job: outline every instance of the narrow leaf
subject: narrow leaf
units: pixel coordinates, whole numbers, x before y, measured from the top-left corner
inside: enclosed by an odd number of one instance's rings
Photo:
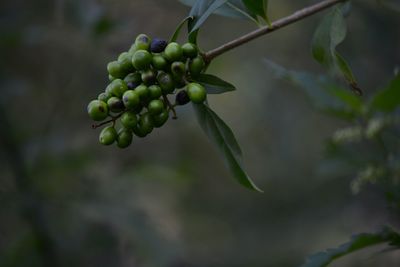
[[[200,28],[202,24],[206,21],[209,16],[220,7],[228,1],[226,0],[213,0],[208,6],[207,8],[204,8],[204,4],[199,6],[199,7],[190,15],[195,17],[195,19],[193,25],[190,30],[190,32],[193,32]],[[198,0],[201,2],[205,2],[207,1],[202,1]],[[196,7],[194,6],[192,10]]]
[[[210,140],[215,144],[216,144],[219,150],[225,158],[225,162],[231,172],[239,183],[250,189],[262,192],[253,182],[243,169],[241,161],[241,150],[232,131],[221,118],[207,106],[203,104],[193,104],[194,109],[195,111],[200,125]]]
[[[391,246],[395,247],[400,248],[400,235],[392,229],[386,226],[384,229],[376,233],[364,233],[353,236],[349,242],[343,244],[336,248],[331,249],[311,255],[307,260],[301,267],[323,267],[327,266],[336,259],[344,256],[353,252],[372,246],[383,243],[387,243]]]
[[[265,21],[269,22],[267,15],[267,12],[268,0],[242,0],[243,3],[249,11],[249,13],[253,15],[254,16],[259,16],[265,20]]]
[[[201,74],[200,76],[195,79],[195,81],[196,81],[203,85],[206,89],[208,94],[220,94],[236,90],[235,86],[213,75],[207,74]]]
[[[181,31],[181,30],[186,22],[189,22],[195,18],[191,16],[189,16],[187,17],[181,21],[177,28],[176,29],[174,33],[171,37],[169,41],[170,42],[175,42],[179,36],[179,35]]]
[[[386,112],[391,112],[393,111],[400,106],[400,75],[397,75],[386,88],[378,92],[372,99],[370,105],[371,108]]]

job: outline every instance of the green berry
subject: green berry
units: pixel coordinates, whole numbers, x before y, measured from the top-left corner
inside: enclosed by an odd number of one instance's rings
[[[197,83],[190,83],[189,85],[188,83],[187,89],[188,95],[190,99],[193,103],[199,104],[204,102],[206,99],[206,92],[205,88],[201,85]]]
[[[134,129],[132,128],[136,127],[138,121],[136,115],[136,113],[130,111],[126,111],[121,117],[121,123],[125,128],[130,129]]]
[[[134,89],[139,85],[142,83],[141,76],[142,75],[138,72],[133,72],[135,73],[130,73],[130,74],[126,76],[124,80],[127,85],[129,89]]]
[[[132,58],[132,63],[134,67],[138,70],[145,70],[149,69],[152,62],[152,55],[147,51],[143,50],[139,50],[135,52]]]
[[[124,74],[134,71],[134,68],[132,64],[132,54],[129,54],[128,52],[124,52],[120,54],[118,58],[118,62],[120,65],[121,71],[125,73]]]
[[[141,130],[147,134],[151,133],[154,127],[153,119],[149,113],[145,113],[141,115],[139,121],[139,128],[141,128]]]
[[[123,94],[122,99],[124,106],[128,109],[134,109],[139,106],[140,106],[140,99],[139,95],[136,91],[132,90],[128,90]]]
[[[167,73],[163,72],[161,72],[157,77],[158,82],[164,94],[168,94],[173,92],[175,88],[175,84],[173,79],[171,75]]]
[[[148,51],[150,47],[151,41],[151,39],[145,34],[141,34],[139,35],[138,35],[135,41],[135,45],[137,50],[144,50]]]
[[[140,101],[145,102],[147,102],[149,100],[150,96],[150,94],[147,86],[143,84],[135,88],[137,89],[133,90],[139,95]]]
[[[107,105],[105,102],[98,100],[92,100],[88,105],[87,110],[89,115],[93,120],[97,121],[101,121],[107,118],[108,114],[108,110],[109,110]]]
[[[154,116],[160,114],[164,109],[164,103],[163,101],[158,99],[154,99],[149,103],[147,108],[148,108],[149,113]]]
[[[175,78],[179,79],[183,77],[185,74],[185,64],[182,62],[178,61],[171,63],[171,71],[174,77]]]
[[[182,59],[183,57],[183,52],[181,47],[178,43],[174,42],[170,43],[169,43],[165,49],[164,53],[166,58],[171,62],[178,61]]]
[[[123,78],[124,74],[124,71],[122,70],[121,65],[118,61],[113,61],[109,63],[108,62],[107,68],[108,72],[112,77],[119,78]]]
[[[150,69],[145,71],[141,74],[141,78],[144,84],[147,85],[151,85],[155,83],[156,79],[156,73],[152,70]]]
[[[150,99],[157,99],[161,97],[162,95],[162,90],[160,86],[156,85],[152,85],[148,87],[148,88]]]
[[[132,142],[133,137],[132,132],[132,131],[128,129],[122,128],[118,133],[117,142],[117,146],[120,148],[125,148],[129,146]]]
[[[109,127],[105,127],[101,132],[99,136],[99,142],[104,145],[110,145],[116,141],[118,135],[114,127],[112,126],[107,126]]]
[[[130,53],[132,57],[134,53],[138,50],[135,44],[133,44],[128,51],[129,55]]]
[[[191,76],[195,78],[195,77],[199,76],[199,74],[203,71],[205,67],[205,63],[203,58],[201,57],[203,56],[198,56],[190,61],[189,65],[189,69]]]
[[[168,64],[167,60],[162,56],[160,55],[153,55],[152,62],[152,66],[157,70],[165,70],[167,68]]]
[[[169,113],[168,110],[164,109],[160,114],[152,116],[154,127],[158,128],[164,125],[166,121],[167,121],[169,117]]]
[[[118,113],[124,110],[124,108],[125,108],[123,103],[122,100],[116,97],[112,97],[108,99],[107,104],[111,112]]]
[[[133,133],[138,137],[143,138],[143,137],[147,136],[147,134],[142,128],[137,125],[137,126],[132,129]]]
[[[109,81],[111,82],[116,79],[116,78],[109,74],[108,77]]]
[[[196,45],[191,43],[186,43],[182,46],[183,54],[186,58],[195,58],[198,54],[198,50]]]
[[[104,92],[102,94],[101,92],[98,96],[98,100],[105,102],[107,102],[107,100],[111,97],[108,93]]]
[[[119,79],[116,79],[107,87],[106,92],[110,94],[119,98],[121,98],[124,92],[128,90],[128,88],[126,84],[123,80]]]

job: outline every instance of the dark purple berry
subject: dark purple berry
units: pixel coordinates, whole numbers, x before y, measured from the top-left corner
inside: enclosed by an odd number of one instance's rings
[[[166,41],[162,39],[156,38],[152,40],[150,47],[150,51],[154,53],[159,53],[163,52],[165,48],[168,44],[167,41]]]
[[[187,90],[183,90],[179,92],[176,96],[175,103],[178,105],[184,105],[190,102],[190,99],[187,92],[185,91]]]
[[[127,84],[128,88],[128,89],[133,90],[141,84],[140,82],[130,82]]]

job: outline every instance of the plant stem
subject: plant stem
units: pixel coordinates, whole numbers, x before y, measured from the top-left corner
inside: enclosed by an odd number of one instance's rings
[[[325,0],[316,4],[303,8],[288,16],[280,19],[274,22],[269,26],[265,26],[242,36],[223,45],[207,52],[204,56],[205,61],[209,62],[218,56],[233,49],[259,37],[270,33],[301,20],[319,12],[339,3],[347,1],[348,0]]]

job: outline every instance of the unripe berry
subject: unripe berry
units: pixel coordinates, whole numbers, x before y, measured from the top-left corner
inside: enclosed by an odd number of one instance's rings
[[[138,35],[135,41],[135,45],[137,50],[144,50],[148,51],[149,50],[151,41],[149,37],[145,34],[141,34],[139,35]]]
[[[139,49],[137,49],[135,44],[132,44],[132,45],[128,51],[128,53],[132,55],[133,57],[133,54]]]
[[[143,50],[139,50],[135,52],[132,58],[132,63],[134,67],[138,70],[146,70],[151,67],[150,66],[152,61],[152,55],[147,51]]]
[[[168,44],[167,41],[166,41],[162,39],[156,38],[152,40],[150,47],[150,51],[154,53],[159,53],[163,52],[167,45]]]
[[[205,88],[201,85],[197,83],[190,83],[189,85],[188,83],[187,89],[188,95],[190,99],[193,103],[199,104],[204,102],[206,99],[206,92]]]
[[[108,72],[112,77],[119,78],[123,78],[124,74],[124,71],[122,70],[121,65],[118,61],[113,61],[109,63],[108,62],[107,68]]]
[[[136,91],[132,90],[127,90],[123,95],[122,99],[124,106],[128,109],[134,109],[140,105],[140,99],[139,95]]]
[[[183,77],[185,74],[185,64],[182,62],[178,61],[171,63],[171,71],[174,77],[175,78],[179,79]]]
[[[132,129],[137,126],[137,122],[138,122],[137,118],[136,113],[135,113],[131,111],[126,111],[121,117],[121,123],[124,127],[128,129]]]
[[[142,83],[141,76],[142,75],[138,72],[133,72],[135,73],[130,73],[130,74],[126,76],[124,80],[127,85],[128,89],[134,89]]]
[[[108,108],[107,104],[105,102],[98,100],[92,100],[88,105],[87,109],[88,113],[88,114],[93,120],[97,121],[101,121],[107,118],[109,109]]]
[[[191,77],[198,77],[200,73],[204,70],[205,66],[205,64],[204,60],[202,56],[198,56],[190,61],[189,65],[189,69]]]
[[[105,127],[100,133],[99,138],[99,142],[104,145],[110,145],[116,141],[118,135],[114,127],[112,126],[107,126],[109,127]]]
[[[174,42],[170,43],[169,43],[165,49],[164,54],[165,52],[165,57],[171,62],[178,61],[182,59],[183,57],[183,52],[181,47],[178,43]]]
[[[195,58],[197,56],[198,52],[197,46],[194,44],[190,43],[186,43],[182,46],[183,54],[186,58]]]
[[[181,90],[177,95],[176,93],[175,103],[178,105],[184,105],[190,102],[190,99],[186,90]]]
[[[128,52],[124,52],[120,54],[118,58],[118,62],[119,62],[121,70],[124,74],[134,71],[134,68],[132,64],[132,54],[129,54]]]
[[[168,64],[167,60],[162,56],[160,55],[153,55],[152,62],[152,66],[157,70],[165,70],[167,68]]]
[[[173,92],[175,88],[175,84],[173,79],[171,75],[167,73],[163,72],[161,72],[157,77],[158,82],[164,94],[168,94]]]
[[[160,86],[156,85],[152,85],[148,87],[148,88],[150,99],[157,99],[161,97],[162,95],[162,90]]]
[[[156,73],[152,70],[150,69],[145,71],[141,74],[141,78],[144,84],[147,85],[151,85],[155,83],[156,79]]]
[[[139,121],[139,128],[141,128],[143,132],[144,132],[147,134],[151,133],[154,127],[153,119],[149,113],[145,113],[141,115]]]
[[[158,99],[151,100],[147,107],[150,114],[154,116],[160,114],[164,109],[164,103],[163,101]]]
[[[107,87],[106,92],[110,94],[119,98],[121,98],[124,92],[128,90],[128,88],[126,84],[123,80],[119,79],[116,79]]]
[[[124,108],[125,108],[123,103],[122,100],[116,97],[110,97],[112,98],[108,99],[107,104],[111,112],[118,113],[124,110]]]
[[[147,86],[143,84],[141,85],[139,85],[135,90],[135,92],[139,95],[140,101],[145,102],[147,102],[149,99],[150,98],[150,94]]]
[[[137,126],[132,129],[133,133],[138,137],[143,138],[143,137],[147,136],[147,134],[141,127],[137,125]]]
[[[108,93],[104,92],[102,94],[101,92],[98,96],[98,100],[102,101],[106,103],[109,98],[111,97]]]
[[[117,146],[120,148],[125,148],[129,146],[132,142],[133,137],[132,132],[132,131],[128,129],[122,128],[118,133],[117,142]]]
[[[158,128],[164,125],[166,121],[167,121],[169,117],[169,113],[168,110],[164,109],[160,114],[152,116],[154,127]]]
[[[108,77],[109,81],[111,82],[116,79],[116,78],[109,74]]]

